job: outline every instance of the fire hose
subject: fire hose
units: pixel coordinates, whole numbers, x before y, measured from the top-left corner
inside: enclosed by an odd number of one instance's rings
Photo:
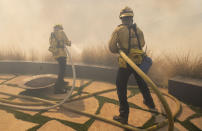
[[[61,101],[60,102],[48,107],[42,108],[38,107],[40,108],[23,107],[25,106],[14,105],[6,103],[0,103],[0,105],[1,105],[17,109],[25,110],[34,111],[49,110],[60,106],[66,102],[64,101],[67,101],[71,95],[75,87],[76,78],[76,74],[75,67],[73,63],[71,55],[68,50],[69,49],[65,48],[66,51],[68,56],[69,56],[69,59],[72,66],[73,78],[73,82],[71,90],[70,90],[65,98]]]
[[[66,47],[66,50],[69,57],[70,62],[72,66],[73,76],[73,81],[72,88],[64,99],[58,102],[46,100],[35,97],[27,96],[15,95],[7,93],[0,92],[0,94],[16,97],[24,99],[27,99],[31,101],[38,101],[42,103],[25,102],[27,103],[14,102],[8,101],[10,100],[0,99],[0,105],[17,109],[33,111],[49,110],[60,106],[71,112],[75,113],[89,117],[117,126],[122,128],[131,130],[136,131],[143,130],[138,128],[137,128],[122,124],[118,122],[111,120],[105,118],[97,115],[92,114],[82,111],[78,111],[78,110],[67,107],[62,106],[64,103],[73,101],[80,100],[106,92],[107,91],[98,92],[83,96],[73,99],[69,99],[75,87],[76,74],[74,65],[72,61],[71,55],[68,50]],[[120,54],[129,65],[138,73],[153,90],[156,94],[163,106],[167,115],[167,119],[162,122],[152,126],[144,130],[155,130],[164,126],[168,123],[169,124],[168,131],[172,131],[174,126],[174,120],[173,120],[179,112],[180,110],[180,105],[179,101],[172,96],[168,94],[162,93],[159,91],[157,87],[148,76],[141,71],[133,62],[134,61],[130,60],[124,52],[120,51]],[[167,102],[163,96],[164,95],[172,99],[177,105],[177,110],[172,114]],[[43,105],[51,105],[49,106],[44,108],[40,108],[26,107],[29,106],[41,106]]]
[[[171,110],[170,109],[167,102],[160,91],[159,92],[158,88],[152,80],[140,69],[138,67],[123,51],[120,51],[120,54],[129,65],[141,76],[144,80],[152,89],[155,93],[159,99],[164,108],[168,118],[169,127],[168,128],[169,131],[173,131],[174,126],[174,122]]]

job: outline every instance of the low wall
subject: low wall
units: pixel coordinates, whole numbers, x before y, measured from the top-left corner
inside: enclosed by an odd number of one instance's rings
[[[199,80],[183,77],[178,76],[173,78],[168,81],[168,90],[170,94],[171,94],[180,100],[189,104],[197,106],[201,106],[202,108],[202,80]]]
[[[0,61],[0,73],[7,74],[32,74],[36,75],[41,74],[57,74],[58,70],[58,64],[56,63],[51,63],[45,62],[47,63],[39,62],[27,62],[21,61],[23,62],[15,61]],[[102,81],[110,82],[111,83],[115,83],[116,78],[117,70],[116,68],[112,68],[102,67],[82,65],[75,65],[76,70],[76,74],[78,78],[89,79],[97,80]],[[66,68],[66,76],[68,77],[72,77],[72,70],[71,65],[67,65]],[[135,84],[135,80],[133,78],[135,77],[131,77],[129,81],[129,84]]]

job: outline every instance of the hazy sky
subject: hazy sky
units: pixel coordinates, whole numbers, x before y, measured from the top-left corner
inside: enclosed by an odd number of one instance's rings
[[[72,48],[77,51],[81,51],[82,47],[101,44],[107,44],[112,32],[119,23],[120,25],[119,13],[122,8],[129,5],[134,11],[134,20],[143,31],[145,36],[146,44],[148,45],[148,49],[154,52],[172,52],[181,51],[185,52],[188,50],[202,54],[202,0],[126,0],[70,0],[0,0],[0,42],[1,50],[13,47],[22,49],[27,51],[33,49],[46,54],[49,44],[48,40],[54,24],[63,24],[65,32],[74,45]]]

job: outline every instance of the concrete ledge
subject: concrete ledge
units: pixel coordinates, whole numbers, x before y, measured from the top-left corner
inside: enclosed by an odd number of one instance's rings
[[[168,92],[180,100],[189,104],[202,107],[202,80],[199,80],[188,78],[178,76],[173,78],[168,81]]]
[[[57,74],[58,70],[58,66],[57,63],[51,63],[33,62],[28,62],[10,61],[0,61],[0,73],[7,74],[32,74],[36,75],[41,74]],[[117,70],[117,69],[102,67],[91,66],[81,65],[75,65],[76,70],[76,74],[78,78],[83,78],[96,80],[103,81],[112,82],[114,83],[116,78]],[[71,65],[67,65],[66,72],[66,76],[68,77],[72,77],[72,72]]]

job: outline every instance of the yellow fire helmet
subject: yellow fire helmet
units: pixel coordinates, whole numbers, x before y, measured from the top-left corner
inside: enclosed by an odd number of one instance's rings
[[[133,17],[134,16],[133,11],[130,7],[127,6],[121,10],[119,18],[120,16],[120,18],[132,16]]]
[[[54,29],[63,30],[63,26],[60,24],[56,24],[54,27]]]

